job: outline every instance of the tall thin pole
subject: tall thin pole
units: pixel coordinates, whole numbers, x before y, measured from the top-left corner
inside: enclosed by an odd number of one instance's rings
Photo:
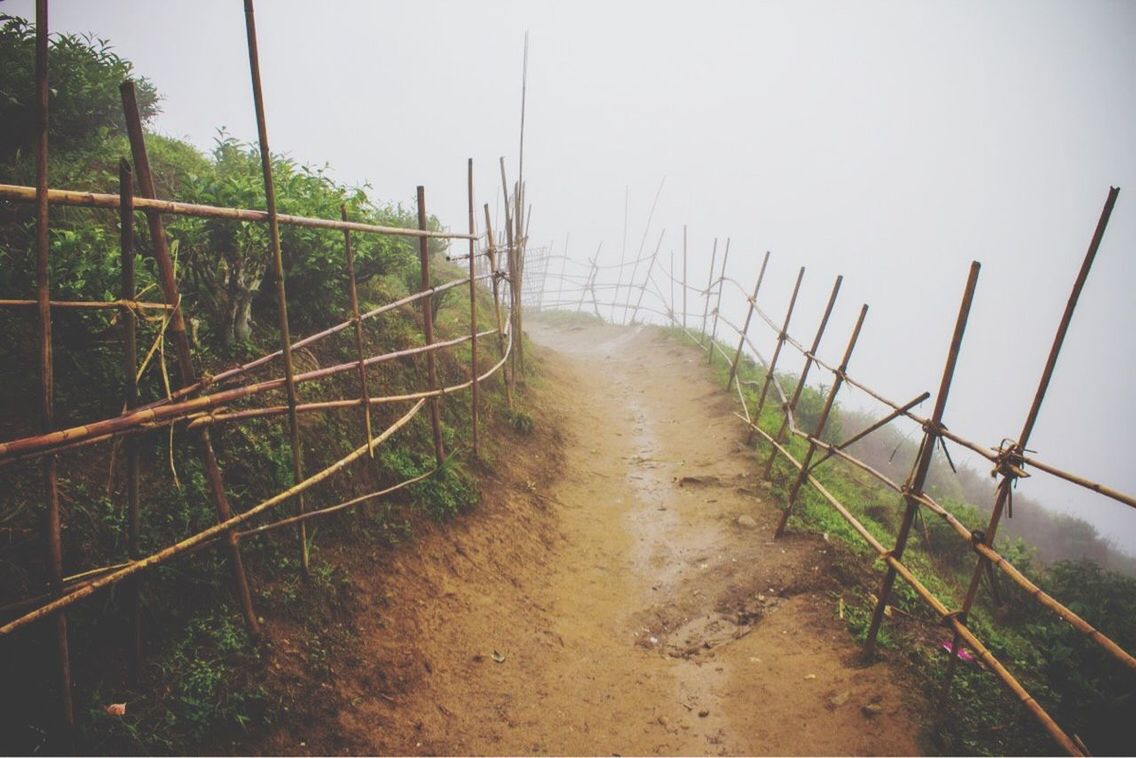
[[[471,354],[471,433],[472,451],[475,459],[479,456],[478,424],[479,420],[478,340],[477,299],[475,281],[475,272],[476,250],[474,236],[476,234],[475,225],[473,178],[473,159],[469,157],[467,167],[468,223],[470,238],[468,247],[469,259],[469,279]]]
[[[619,294],[622,283],[622,276],[626,258],[627,233],[629,209],[629,186],[625,185],[625,204],[623,222],[622,244],[621,248],[620,261],[617,271],[617,280],[611,305],[611,309],[610,313],[612,322],[614,323],[614,317],[615,305],[619,298]]]
[[[656,260],[658,256],[665,233],[665,229],[660,232],[659,239],[650,261],[643,283],[639,289],[639,295],[634,309],[631,314],[631,322],[634,323],[640,308],[648,284],[651,280],[651,277]]]
[[[432,431],[437,465],[441,466],[445,460],[440,409],[440,397],[432,396],[430,402]],[[431,289],[429,262],[429,239],[423,235],[419,240],[420,267],[421,273],[421,291],[425,292]],[[432,294],[422,298],[424,340],[427,346],[433,344],[433,317]],[[417,190],[418,229],[423,230],[428,229],[425,202],[424,187],[420,185]],[[428,379],[430,390],[435,391],[439,388],[434,351],[428,351],[426,356]]]
[[[484,215],[486,224],[487,252],[489,265],[492,275],[492,287],[500,356],[503,361],[506,356],[506,346],[500,302],[500,280],[497,260],[494,234],[488,204],[484,204]],[[512,390],[508,375],[507,366],[502,366],[506,395],[507,407],[512,409]]]
[[[708,278],[708,283],[705,291],[704,302],[704,311],[700,329],[700,336],[704,340],[706,336],[706,327],[709,311],[709,306],[714,277],[714,271],[716,263],[716,259],[718,240],[715,236],[713,244],[711,264],[709,269]],[[713,349],[711,345],[710,353],[713,354]]]
[[[892,554],[897,561],[902,560],[909,534],[919,503],[936,446],[940,439],[942,421],[971,307],[981,265],[976,261],[971,264],[967,282],[956,321],[936,401],[930,421],[926,426],[920,453],[904,491],[906,506]],[[896,577],[896,569],[889,563],[878,600],[872,616],[863,651],[864,658],[870,659],[874,654],[877,637]]]
[[[250,69],[258,131],[258,137],[272,250],[276,290],[278,319],[285,372],[285,385],[287,398],[294,486],[303,480],[302,446],[296,408],[297,400],[287,306],[285,278],[269,145],[259,64],[253,0],[244,0]],[[300,546],[301,568],[306,576],[309,572],[309,549],[304,520],[297,523],[297,537]],[[297,495],[297,513],[305,513],[304,494]]]
[[[557,295],[557,309],[559,309],[563,301],[563,291],[566,268],[568,260],[568,256],[570,237],[570,232],[567,232],[563,251]]]
[[[718,280],[718,289],[715,307],[713,311],[714,318],[712,330],[710,336],[710,348],[708,351],[708,365],[712,365],[714,353],[714,341],[715,341],[725,275],[730,248],[730,238],[726,238],[726,242],[723,260]]]
[[[631,278],[632,283],[629,288],[633,285],[639,262],[642,257],[649,231],[661,192],[665,183],[666,177],[664,176],[660,183],[654,196],[647,220],[636,257],[636,262],[633,268]],[[623,321],[627,322],[627,312],[630,298],[628,298],[624,308]],[[651,265],[653,266],[655,259],[654,255],[651,260]],[[635,310],[638,311],[638,305]]]
[[[782,348],[788,337],[788,330],[795,306],[805,271],[805,267],[801,266],[797,277],[781,330],[779,331],[754,414],[755,424],[760,424],[760,418],[770,386],[776,379],[776,368]],[[748,443],[753,443],[754,432],[751,428],[748,439]]]
[[[749,305],[731,366],[726,387],[727,392],[730,390],[736,377],[738,367],[753,314],[756,308],[757,299],[771,253],[766,251],[752,295],[749,299]]]
[[[371,408],[367,370],[366,366],[362,320],[360,316],[354,255],[351,231],[345,228],[344,234],[346,269],[348,275],[351,316],[353,322],[356,350],[359,362],[358,371],[365,432],[369,447],[369,457],[374,458],[374,447],[370,444],[373,438]],[[348,218],[346,204],[341,204],[341,219],[346,222]]]
[[[50,432],[54,425],[54,388],[52,338],[52,320],[50,307],[48,169],[48,125],[49,93],[48,70],[48,0],[36,0],[36,50],[35,59],[37,116],[36,165],[36,241],[37,261],[36,272],[38,325],[39,329],[40,419],[42,433]],[[54,595],[61,596],[63,591],[63,573],[60,507],[56,455],[47,455],[42,464],[47,497],[47,544],[49,582]],[[68,741],[75,727],[67,618],[63,610],[54,614],[57,653],[59,668],[60,706]]]
[[[683,305],[682,314],[682,325],[685,330],[687,324],[687,292],[688,288],[687,279],[687,227],[684,223],[683,231],[682,268],[682,301]]]
[[[160,285],[165,302],[172,308],[167,328],[174,341],[181,387],[196,384],[196,376],[183,316],[175,271],[161,217],[157,211],[147,210],[146,215],[154,258],[157,264]],[[150,199],[157,199],[153,177],[150,167],[133,82],[128,80],[120,86],[125,118],[137,183],[137,194]],[[259,621],[252,604],[251,596],[235,529],[224,532],[236,594],[249,634],[256,639],[260,633]],[[232,514],[220,468],[207,427],[199,427],[198,440],[213,503],[219,521],[227,521]]]

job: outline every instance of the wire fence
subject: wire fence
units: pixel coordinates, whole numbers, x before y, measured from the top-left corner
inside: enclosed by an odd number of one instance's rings
[[[864,645],[864,659],[872,659],[897,578],[902,579],[953,633],[944,692],[950,687],[961,646],[967,647],[1002,682],[1065,751],[1076,756],[1088,752],[1078,736],[1066,733],[967,624],[982,579],[996,567],[1035,601],[1072,626],[1129,671],[1136,672],[1136,658],[1064,604],[1042,590],[992,547],[1003,514],[1011,514],[1013,490],[1017,481],[1030,475],[1030,468],[1136,508],[1136,498],[1027,455],[1027,447],[1079,297],[1109,221],[1119,190],[1111,188],[1070,296],[1021,433],[996,447],[984,446],[948,429],[944,423],[945,409],[980,270],[978,262],[971,265],[932,414],[923,417],[912,410],[931,396],[927,391],[908,401],[891,400],[849,374],[849,364],[869,308],[862,306],[839,362],[827,362],[817,354],[843,280],[837,276],[816,333],[808,346],[789,333],[805,269],[798,272],[783,319],[774,319],[759,304],[769,256],[767,252],[752,289],[725,274],[730,242],[723,245],[720,266],[716,241],[709,270],[698,280],[688,270],[686,227],[679,262],[671,253],[669,270],[664,270],[658,257],[664,234],[650,256],[610,267],[597,264],[598,254],[585,262],[566,260],[546,281],[545,308],[587,313],[618,324],[654,320],[679,329],[713,359],[717,354],[730,366],[725,391],[736,393],[751,445],[757,437],[769,446],[761,475],[771,480],[776,459],[787,461],[794,472],[774,537],[781,537],[805,486],[812,488],[887,565]],[[924,489],[936,448],[947,451],[947,442],[965,448],[990,462],[998,482],[987,528],[971,531]],[[963,600],[938,598],[902,559],[919,509],[938,516],[978,557]],[[835,457],[903,497],[904,512],[893,543],[886,545],[815,476],[818,468]],[[923,434],[910,474],[901,484],[849,452],[850,446],[899,418],[916,423]],[[885,409],[879,420],[838,444],[823,438],[838,395],[845,386],[861,391]],[[813,370],[826,372],[824,403],[811,428],[800,428],[797,417],[803,392]],[[775,374],[787,348],[799,354],[805,362],[792,393],[786,394]],[[774,337],[767,360],[751,330],[755,315]],[[763,369],[764,377],[757,381],[738,379],[738,369],[744,355]],[[759,423],[767,406],[780,410],[780,424],[768,429]],[[745,319],[739,326],[724,315],[731,305],[744,305]],[[804,455],[794,455],[789,448],[790,436],[806,442]],[[751,386],[755,400],[750,402],[742,391],[743,382]],[[722,347],[729,334],[735,348]],[[645,274],[632,273],[645,264]]]
[[[47,171],[48,49],[47,1],[38,0],[36,23],[36,83],[38,99],[37,186],[0,185],[0,201],[36,204],[36,298],[0,300],[0,308],[37,310],[40,432],[0,442],[0,467],[40,466],[47,519],[45,555],[49,578],[47,591],[0,607],[0,639],[43,619],[53,622],[58,663],[61,722],[67,731],[76,726],[66,610],[103,589],[124,584],[134,637],[131,649],[136,669],[141,658],[141,584],[127,581],[156,566],[205,549],[225,550],[245,625],[254,639],[261,632],[241,554],[241,542],[282,528],[295,528],[301,567],[307,573],[310,540],[305,530],[309,521],[370,503],[435,475],[453,454],[444,448],[440,410],[443,399],[470,391],[470,446],[475,457],[479,450],[479,384],[502,372],[510,405],[517,370],[521,370],[520,308],[527,226],[520,223],[524,189],[519,179],[510,190],[503,157],[499,164],[506,210],[505,241],[492,234],[488,204],[484,204],[485,232],[477,231],[472,158],[467,165],[468,220],[465,233],[429,230],[424,188],[417,187],[417,228],[382,226],[350,220],[345,206],[338,220],[277,213],[259,70],[255,19],[251,0],[245,1],[245,18],[266,201],[266,210],[192,204],[157,198],[133,82],[123,82],[121,92],[132,160],[121,160],[118,195],[49,188]],[[163,217],[189,216],[268,226],[276,288],[280,349],[215,375],[202,375],[186,327],[188,319]],[[110,441],[122,443],[126,467],[125,505],[128,561],[65,575],[59,485],[59,454]],[[109,309],[118,312],[124,377],[123,413],[60,429],[55,421],[52,313],[62,309]],[[147,554],[139,542],[141,511],[140,456],[144,439],[176,427],[193,432],[217,522]],[[49,276],[50,208],[63,206],[117,212],[122,290],[117,299],[52,300]],[[297,340],[291,336],[279,231],[282,224],[341,232],[350,309],[336,325]],[[289,487],[237,513],[232,507],[221,461],[211,437],[212,427],[255,419],[288,417],[293,477]],[[307,509],[305,500],[405,429],[424,410],[430,417],[435,468],[417,476],[317,509]],[[361,312],[352,239],[359,234],[417,239],[420,286],[418,292]],[[313,471],[305,465],[301,414],[357,410],[362,433],[350,452]],[[420,309],[422,345],[370,354],[364,346],[363,324],[390,312]],[[433,299],[461,287],[469,294],[469,332],[449,339],[435,338]],[[135,226],[138,212],[145,216],[158,276],[160,301],[143,300],[135,285]],[[354,359],[322,368],[299,370],[292,359],[296,352],[351,330]],[[375,384],[374,367],[422,359],[426,362],[426,386],[400,394],[383,393]],[[467,242],[468,251],[449,260],[468,262],[467,276],[437,284],[431,274],[430,240]],[[171,347],[178,374],[163,396],[144,403],[138,381],[155,355]],[[356,396],[304,402],[300,391],[305,385],[341,375],[355,378]],[[446,385],[439,379],[435,363],[438,353],[469,344],[468,379]],[[158,312],[161,324],[141,366],[138,361],[139,317]],[[479,328],[479,287],[492,291],[491,327]],[[390,405],[403,407],[384,428],[378,428],[377,408]],[[478,349],[487,337],[496,348],[486,359]],[[287,403],[265,404],[265,399],[283,392]],[[281,512],[284,504],[295,504],[290,516]]]

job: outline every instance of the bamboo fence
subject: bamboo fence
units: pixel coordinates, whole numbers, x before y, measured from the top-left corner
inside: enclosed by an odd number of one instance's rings
[[[1136,498],[1025,454],[1026,449],[1075,308],[1107,227],[1119,190],[1111,187],[1063,314],[1021,434],[997,447],[984,446],[948,429],[944,422],[947,402],[980,271],[978,262],[971,264],[932,413],[925,418],[912,410],[931,396],[927,391],[904,403],[891,400],[849,374],[849,364],[869,308],[863,305],[839,363],[829,363],[817,355],[844,277],[836,278],[815,335],[807,347],[788,332],[805,270],[799,270],[785,314],[779,322],[762,308],[759,299],[770,255],[766,252],[752,291],[726,274],[725,263],[716,272],[713,252],[705,288],[693,284],[688,274],[687,231],[684,226],[680,258],[671,253],[669,271],[656,266],[658,248],[640,278],[624,283],[622,270],[633,262],[605,265],[566,258],[543,282],[556,296],[543,300],[545,309],[615,313],[622,306],[631,324],[643,318],[677,328],[712,358],[717,353],[729,367],[725,391],[736,391],[740,407],[739,417],[753,438],[761,438],[770,448],[762,469],[763,478],[771,479],[775,460],[785,460],[795,471],[775,534],[782,537],[803,488],[809,485],[886,564],[863,651],[864,660],[872,660],[896,579],[903,579],[953,634],[944,691],[949,687],[960,647],[965,646],[1003,683],[1066,753],[1080,755],[1088,752],[1079,737],[1067,734],[966,624],[983,577],[996,567],[1031,598],[1064,621],[1135,675],[1136,658],[1061,602],[1047,594],[993,548],[994,538],[1016,481],[1038,471],[1134,508]],[[934,450],[951,442],[988,460],[999,481],[988,527],[972,532],[924,489]],[[972,580],[963,600],[938,598],[902,560],[912,527],[921,509],[937,516],[977,554]],[[815,475],[817,468],[833,457],[863,472],[904,499],[903,515],[893,545],[887,547]],[[908,478],[900,484],[850,453],[848,447],[898,418],[916,423],[922,431],[921,443]],[[887,410],[879,420],[837,445],[822,439],[839,391],[846,385],[862,392]],[[811,371],[826,371],[823,407],[811,429],[799,428],[795,413]],[[775,377],[785,349],[794,351],[805,360],[794,390],[788,397]],[[736,374],[744,355],[763,369],[764,380],[751,384],[756,401],[748,401]],[[750,327],[756,315],[774,336],[768,361],[757,347]],[[759,424],[772,389],[782,420],[774,433]],[[724,315],[723,301],[745,306],[745,320],[739,327]],[[738,341],[732,353],[723,348],[717,334],[720,325]],[[804,456],[795,456],[786,445],[790,435],[808,444]]]
[[[514,364],[506,377],[510,400],[520,353],[519,332],[529,214],[521,221],[523,182],[516,182],[510,194],[503,157],[500,166],[505,206],[515,205],[517,213],[507,212],[506,243],[493,237],[486,205],[486,233],[476,230],[473,160],[467,165],[468,229],[463,233],[428,229],[424,187],[417,187],[418,228],[383,226],[350,220],[344,206],[338,218],[305,217],[278,213],[264,109],[253,2],[245,0],[245,23],[266,200],[266,210],[190,204],[157,197],[132,81],[120,88],[132,161],[121,160],[118,195],[48,188],[48,1],[36,0],[37,179],[35,188],[0,184],[0,201],[36,205],[36,298],[2,300],[0,309],[36,309],[38,332],[39,431],[32,435],[0,441],[0,467],[28,464],[41,468],[45,503],[47,591],[0,606],[0,640],[42,619],[51,619],[56,639],[60,732],[70,734],[76,725],[66,609],[103,589],[121,584],[126,590],[131,633],[131,668],[137,673],[142,663],[142,577],[148,569],[206,549],[223,548],[232,571],[233,588],[249,633],[255,639],[261,632],[241,554],[240,542],[282,528],[295,528],[302,570],[308,570],[307,522],[375,501],[434,475],[454,453],[444,450],[440,405],[469,390],[472,453],[478,456],[480,384]],[[278,308],[279,350],[214,375],[200,375],[186,327],[187,318],[163,219],[174,215],[268,225]],[[89,567],[65,577],[58,479],[59,454],[103,442],[122,440],[126,467],[127,562]],[[123,372],[127,378],[122,413],[61,429],[55,422],[52,312],[63,309],[114,310],[120,314]],[[140,549],[139,452],[156,431],[176,427],[191,430],[196,439],[217,517],[214,524],[147,554]],[[120,230],[121,290],[116,300],[52,300],[49,276],[51,207],[116,211]],[[279,231],[281,224],[342,232],[349,310],[336,325],[296,340],[290,332],[287,285]],[[222,465],[209,433],[214,425],[287,415],[292,459],[292,486],[238,513],[231,509]],[[363,458],[367,458],[427,408],[435,447],[433,470],[332,505],[307,510],[304,497]],[[352,235],[401,236],[418,240],[421,283],[416,293],[360,313]],[[358,408],[362,441],[347,454],[314,472],[305,467],[301,414]],[[161,398],[144,401],[139,392],[138,323],[152,312],[163,321],[154,349],[172,343],[178,378]],[[365,350],[364,325],[383,314],[411,308],[421,309],[424,344],[372,355]],[[458,287],[467,287],[470,319],[469,333],[448,339],[435,339],[431,298]],[[368,370],[387,363],[421,358],[427,362],[426,387],[397,395],[381,392]],[[355,357],[346,363],[300,372],[293,361],[294,351],[326,340],[351,328]],[[134,232],[138,212],[145,216],[158,273],[161,301],[144,301],[136,290]],[[438,284],[430,274],[429,240],[467,241],[468,276]],[[305,402],[299,392],[307,383],[342,374],[357,376],[358,397]],[[435,367],[436,354],[470,343],[468,380],[444,385]],[[493,292],[494,327],[478,329],[479,284]],[[374,408],[390,403],[409,407],[383,429],[375,429]],[[232,407],[235,402],[283,390],[287,404]],[[496,335],[496,352],[488,362],[479,353],[480,339]],[[529,279],[543,280],[547,253]],[[292,515],[280,512],[287,503],[295,504]]]

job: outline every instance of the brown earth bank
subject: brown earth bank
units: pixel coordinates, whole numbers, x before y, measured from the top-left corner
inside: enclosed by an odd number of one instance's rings
[[[777,511],[767,500],[730,397],[711,381],[701,352],[650,327],[554,326],[533,318],[529,329],[543,367],[526,389],[536,429],[499,455],[482,479],[483,500],[476,513],[420,534],[412,547],[374,555],[369,566],[350,570],[360,598],[354,626],[358,654],[328,667],[325,706],[280,724],[266,739],[233,748],[271,754],[919,754],[923,704],[886,664],[859,666],[857,646],[836,614],[841,586],[832,574],[832,548],[819,536],[795,535],[773,542]],[[278,633],[268,665],[291,668],[287,639]]]

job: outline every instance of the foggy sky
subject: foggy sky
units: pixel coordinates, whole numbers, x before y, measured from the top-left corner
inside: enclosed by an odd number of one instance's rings
[[[1123,2],[875,3],[591,3],[325,2],[259,0],[257,17],[271,147],[304,163],[323,164],[342,182],[371,184],[373,197],[413,204],[415,185],[426,185],[428,209],[456,230],[465,228],[465,159],[474,157],[480,205],[498,197],[497,156],[516,173],[523,34],[531,30],[525,161],[534,242],[562,246],[571,232],[570,254],[582,259],[604,241],[606,263],[618,260],[623,237],[624,187],[630,187],[629,257],[637,249],[654,189],[667,177],[653,228],[667,227],[664,255],[681,244],[681,225],[689,224],[691,269],[704,279],[713,237],[732,238],[729,275],[751,283],[766,249],[773,253],[763,292],[769,313],[782,313],[798,266],[808,267],[792,333],[810,339],[835,275],[847,277],[821,355],[837,359],[860,303],[872,306],[850,372],[897,400],[936,390],[970,260],[984,264],[946,416],[950,429],[988,445],[1019,434],[1066,299],[1110,185],[1123,190],[1068,337],[1030,446],[1044,460],[1131,493],[1136,491],[1136,410],[1129,394],[1136,306],[1129,294],[1136,279],[1136,4]],[[240,0],[162,2],[90,0],[52,3],[52,29],[107,37],[165,96],[156,129],[207,149],[221,125],[242,140],[256,137]],[[1128,551],[1136,553],[1136,511],[1036,475],[1018,490],[1087,520]],[[31,0],[7,0],[0,12],[33,18]],[[868,407],[849,393],[845,404]]]

